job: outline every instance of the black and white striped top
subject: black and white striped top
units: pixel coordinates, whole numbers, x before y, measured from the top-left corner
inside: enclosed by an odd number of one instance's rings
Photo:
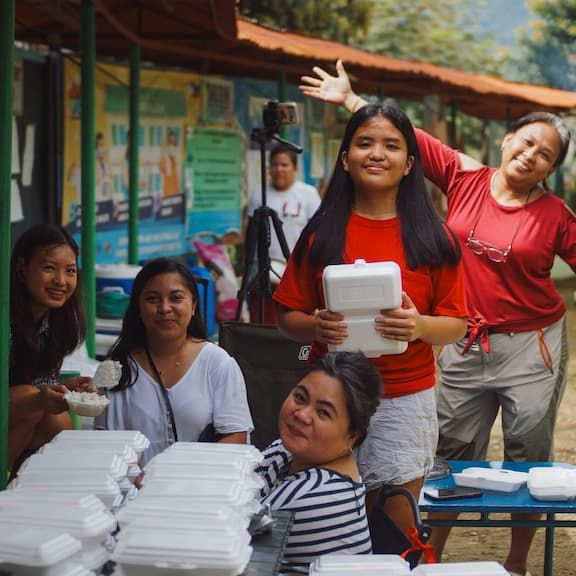
[[[261,504],[270,504],[272,510],[288,510],[294,512],[294,521],[280,570],[282,574],[308,574],[309,566],[318,556],[331,553],[348,554],[371,554],[371,544],[365,508],[365,486],[339,473],[323,468],[312,468],[292,474],[286,473],[291,457],[290,453],[284,448],[280,440],[276,440],[264,452],[264,460],[257,470],[265,482],[265,486],[261,491]]]

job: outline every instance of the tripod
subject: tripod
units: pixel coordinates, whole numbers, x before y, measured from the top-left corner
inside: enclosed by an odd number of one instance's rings
[[[264,300],[272,294],[270,278],[270,272],[275,273],[271,266],[269,251],[271,239],[271,222],[284,257],[288,261],[290,251],[282,229],[282,222],[275,210],[267,206],[266,197],[266,143],[272,138],[298,153],[302,153],[302,148],[281,138],[273,130],[265,129],[254,129],[251,134],[251,139],[259,143],[261,167],[261,205],[254,212],[249,222],[246,234],[244,266],[242,282],[238,294],[238,306],[236,314],[236,320],[240,319],[243,304],[246,300],[248,293],[255,293],[258,298],[258,322],[263,324],[264,316]],[[250,278],[256,257],[258,265],[255,277]]]

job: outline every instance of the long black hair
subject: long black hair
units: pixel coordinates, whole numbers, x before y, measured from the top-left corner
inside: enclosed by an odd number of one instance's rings
[[[359,109],[349,120],[340,148],[334,171],[320,206],[303,231],[293,251],[296,262],[299,266],[313,234],[309,257],[312,265],[319,267],[331,264],[342,263],[345,240],[346,228],[355,203],[355,187],[351,177],[344,169],[342,158],[343,152],[348,152],[354,134],[364,124],[374,117],[382,117],[390,121],[402,134],[407,144],[408,154],[414,158],[414,163],[409,173],[400,182],[396,202],[396,210],[401,223],[402,239],[408,265],[411,270],[424,265],[438,267],[444,264],[455,265],[459,262],[461,255],[459,243],[453,232],[442,222],[435,209],[425,184],[417,142],[413,126],[404,112],[397,107],[383,104],[371,104]]]
[[[10,323],[12,340],[10,378],[11,385],[29,383],[32,379],[43,376],[51,376],[60,369],[64,357],[72,352],[83,342],[86,332],[86,325],[81,292],[80,278],[78,274],[76,289],[62,307],[49,310],[49,330],[46,342],[41,345],[38,341],[38,325],[33,316],[31,308],[31,299],[27,288],[23,271],[39,251],[51,249],[62,246],[69,246],[74,253],[77,262],[79,251],[77,244],[67,230],[59,226],[50,224],[39,224],[28,229],[17,240],[12,251],[10,275]]]
[[[122,374],[115,391],[124,389],[132,385],[137,378],[137,373],[132,378],[129,362],[133,351],[145,349],[148,345],[147,332],[141,316],[140,305],[140,297],[150,280],[162,274],[177,273],[192,295],[192,299],[197,305],[187,328],[187,337],[206,341],[206,332],[198,305],[199,297],[197,285],[193,275],[187,267],[174,259],[166,258],[158,258],[147,263],[139,272],[135,278],[128,306],[124,316],[120,335],[109,354],[110,358],[122,362]]]

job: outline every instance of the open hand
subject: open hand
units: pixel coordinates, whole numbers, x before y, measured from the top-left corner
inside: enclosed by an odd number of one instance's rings
[[[316,99],[341,105],[346,105],[346,101],[356,97],[351,87],[350,80],[344,68],[342,61],[338,60],[336,63],[336,68],[337,76],[332,76],[320,67],[315,66],[312,71],[319,77],[305,76],[300,77],[303,84],[299,85],[299,90],[305,95]]]
[[[343,316],[339,314],[326,309],[322,309],[317,311],[314,318],[314,340],[320,343],[334,345],[341,344],[348,336],[347,328],[345,323],[343,323]]]
[[[411,342],[421,337],[422,322],[422,318],[415,305],[406,292],[402,292],[402,307],[389,310],[381,310],[381,315],[377,316],[375,320],[375,326],[377,331],[384,337],[393,340]]]

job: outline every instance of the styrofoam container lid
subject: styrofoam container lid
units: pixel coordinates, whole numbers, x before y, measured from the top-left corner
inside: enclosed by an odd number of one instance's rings
[[[529,470],[527,487],[531,495],[534,499],[548,501],[563,501],[576,499],[576,469],[570,469],[535,467]]]
[[[74,443],[62,442],[51,442],[44,445],[37,453],[40,454],[67,453],[73,459],[78,452],[85,453],[89,451],[90,454],[99,453],[115,454],[122,458],[128,465],[138,464],[138,456],[131,445],[122,441],[116,441],[101,443],[95,441],[93,446],[88,447],[83,443],[79,445]]]
[[[142,488],[139,493],[139,497],[146,496],[176,497],[185,496],[201,500],[226,503],[237,503],[241,505],[252,499],[252,493],[247,491],[242,481],[215,480],[207,479],[165,480],[151,478]]]
[[[137,518],[127,526],[118,532],[117,539],[119,541],[126,537],[126,535],[133,531],[155,531],[162,530],[167,532],[174,531],[184,531],[191,530],[217,532],[245,532],[249,540],[250,538],[246,525],[237,514],[233,514],[225,516],[196,516],[192,515],[185,518],[176,516],[172,517],[166,516],[163,517]]]
[[[164,479],[185,480],[191,478],[198,480],[203,479],[215,480],[238,481],[244,483],[247,487],[251,487],[258,492],[264,485],[263,478],[250,468],[246,470],[242,470],[236,467],[223,464],[212,464],[205,466],[200,466],[195,462],[193,463],[179,463],[157,464],[150,467],[146,467],[146,473],[143,479],[144,485],[152,479]]]
[[[54,470],[63,472],[70,469],[77,471],[106,471],[114,480],[119,481],[127,476],[128,466],[126,462],[115,453],[85,451],[81,452],[76,451],[71,454],[64,452],[48,452],[40,454],[33,454],[23,463],[17,475],[24,477],[31,473],[49,473]]]
[[[310,568],[310,575],[335,576],[343,576],[355,573],[370,576],[379,576],[383,574],[387,576],[410,576],[410,566],[408,562],[397,555],[358,555],[330,554],[321,556],[314,561]]]
[[[325,267],[322,274],[324,295],[327,308],[335,312],[339,312],[345,315],[349,313],[356,313],[360,311],[379,313],[380,310],[400,307],[402,303],[402,283],[400,266],[395,262],[391,261],[367,263],[364,259],[358,259],[352,264],[344,264],[330,265]]]
[[[36,474],[31,474],[22,477],[18,477],[9,484],[8,489],[28,488],[49,493],[63,493],[87,495],[88,494],[95,494],[109,509],[121,503],[123,497],[118,483],[105,472],[97,471],[64,471],[59,473],[55,472]]]
[[[478,562],[462,562],[434,564],[422,564],[416,567],[411,573],[412,576],[509,576],[509,572],[501,565],[494,561],[480,561]]]
[[[242,455],[246,460],[250,462],[255,466],[261,463],[263,459],[263,454],[255,446],[247,444],[214,443],[192,442],[175,442],[166,449],[163,454],[183,451],[188,452],[195,452],[213,453],[221,455],[238,454]]]
[[[46,494],[35,489],[26,488],[22,488],[11,490],[7,490],[0,492],[0,508],[8,506],[20,506],[27,503],[38,503],[45,504],[49,498],[49,504],[56,506],[66,505],[67,506],[74,505],[82,507],[90,511],[107,511],[107,508],[101,500],[93,494],[65,493],[51,493],[48,498]]]
[[[180,501],[176,499],[144,499],[136,498],[118,510],[116,517],[121,527],[127,525],[140,518],[146,519],[157,518],[187,518],[191,517],[204,518],[216,518],[233,522],[239,520],[247,527],[249,523],[249,517],[240,515],[238,511],[224,504],[218,504],[207,502],[200,502]]]
[[[121,566],[125,565],[152,566],[158,568],[158,574],[172,574],[171,570],[180,570],[184,576],[189,569],[191,574],[196,574],[204,570],[217,570],[220,576],[235,576],[243,572],[252,554],[248,535],[244,533],[222,532],[207,532],[200,530],[172,530],[168,532],[164,529],[145,531],[132,530],[129,526],[126,534],[118,543],[111,558]]]
[[[158,454],[151,459],[144,467],[146,471],[165,466],[189,466],[194,465],[199,468],[218,467],[226,466],[231,469],[235,468],[241,476],[254,471],[255,467],[254,463],[246,459],[242,454],[228,453],[218,453],[206,451],[165,451]]]
[[[143,266],[126,264],[110,264],[106,265],[95,265],[95,278],[128,279],[134,279],[138,273],[142,268]]]
[[[6,563],[26,566],[45,567],[56,565],[76,554],[82,547],[80,540],[63,531],[43,526],[30,526],[15,524],[7,524],[3,522],[0,528],[0,564]]]
[[[108,535],[117,525],[116,520],[113,516],[105,511],[91,511],[78,506],[59,506],[57,514],[55,506],[49,504],[43,505],[36,503],[17,507],[6,507],[0,509],[0,523],[8,525],[15,525],[44,526],[72,534],[81,541],[105,541]]]
[[[146,436],[139,431],[127,430],[92,430],[87,429],[83,430],[63,430],[50,442],[69,442],[76,443],[97,441],[98,443],[122,441],[128,444],[135,450],[137,454],[140,454],[149,447],[150,443]]]
[[[517,490],[528,481],[528,473],[504,469],[473,467],[463,469],[461,473],[454,473],[453,477],[456,485],[496,491],[512,492]]]

